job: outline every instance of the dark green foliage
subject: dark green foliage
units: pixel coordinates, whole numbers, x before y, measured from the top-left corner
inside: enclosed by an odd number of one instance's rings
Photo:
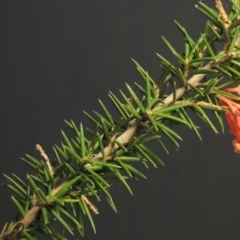
[[[201,140],[201,135],[197,127],[192,120],[189,110],[198,116],[217,134],[217,127],[209,115],[212,112],[223,131],[223,122],[221,113],[224,109],[218,107],[217,95],[235,99],[237,97],[221,90],[229,85],[237,84],[240,77],[239,68],[240,47],[236,43],[239,33],[238,5],[234,2],[229,15],[232,24],[227,28],[218,11],[210,8],[200,1],[198,8],[208,19],[204,31],[197,40],[193,39],[185,29],[177,21],[176,24],[185,41],[183,53],[179,53],[167,39],[163,38],[166,46],[178,61],[178,65],[174,65],[163,56],[157,53],[161,62],[162,74],[158,81],[153,80],[137,61],[133,61],[144,84],[135,83],[135,87],[126,84],[127,92],[120,91],[121,98],[110,91],[109,96],[112,103],[119,114],[118,119],[113,119],[107,105],[99,100],[102,112],[85,113],[94,125],[93,130],[84,128],[82,124],[77,127],[73,121],[65,121],[76,137],[71,140],[62,130],[63,143],[53,147],[55,158],[51,163],[52,169],[48,166],[47,159],[40,160],[28,155],[22,160],[33,169],[33,173],[28,175],[26,183],[15,175],[5,176],[14,194],[12,199],[18,213],[14,222],[7,225],[6,232],[10,232],[18,221],[20,224],[23,219],[29,217],[28,213],[35,206],[39,206],[40,210],[35,220],[26,228],[21,230],[21,235],[27,239],[36,239],[33,232],[39,232],[51,239],[66,239],[63,234],[53,227],[52,223],[56,221],[60,223],[64,229],[72,234],[77,230],[80,234],[84,234],[83,215],[88,219],[94,231],[96,231],[93,215],[98,213],[95,203],[104,195],[112,208],[117,211],[111,196],[110,189],[115,180],[120,180],[130,193],[132,192],[128,182],[128,178],[145,178],[144,174],[137,169],[136,162],[141,163],[145,166],[151,165],[155,167],[157,163],[164,165],[162,159],[153,152],[146,144],[151,141],[157,141],[163,150],[169,153],[164,141],[169,140],[175,148],[180,148],[179,141],[181,137],[172,126],[179,125],[192,129]],[[219,44],[223,48],[219,50]]]

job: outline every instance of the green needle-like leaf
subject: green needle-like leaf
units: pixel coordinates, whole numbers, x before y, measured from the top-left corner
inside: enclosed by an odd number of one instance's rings
[[[77,162],[82,163],[83,162],[83,158],[78,154],[77,154],[73,148],[68,148],[70,147],[65,146],[65,150],[73,156]]]
[[[206,74],[215,73],[219,72],[214,69],[210,69],[201,68],[194,70],[190,70],[189,74],[192,75],[201,74]]]
[[[28,179],[30,183],[34,190],[34,192],[37,196],[41,203],[45,204],[48,203],[48,200],[45,194],[37,185],[34,181],[34,179],[33,181],[34,176],[28,176]]]
[[[219,78],[214,78],[210,80],[209,80],[207,85],[205,89],[203,90],[203,94],[206,95],[208,94],[211,89],[217,85],[220,80]]]
[[[133,59],[132,60],[136,66],[138,71],[141,75],[144,80],[146,81],[146,77],[148,74],[148,72],[143,69],[140,65],[141,64],[136,63],[138,62]],[[149,76],[148,75],[149,81],[152,83],[150,84],[154,84],[155,83],[153,79]]]
[[[163,40],[172,53],[177,59],[181,64],[185,65],[185,59],[182,58],[180,54],[177,53],[177,52],[169,42],[168,40],[163,37],[162,38]]]
[[[97,115],[99,119],[103,119],[108,126],[111,127],[111,123],[101,114],[96,111],[93,110],[93,113]]]
[[[32,200],[30,196],[32,196],[31,190],[30,186],[28,186],[27,191],[27,198],[25,198],[25,203],[24,201],[25,207],[24,208],[24,212],[28,212],[31,206],[31,200]]]
[[[157,55],[160,59],[166,68],[168,68],[170,65],[170,70],[174,75],[178,77],[178,71],[176,67],[172,64],[165,58],[161,55],[157,53]]]
[[[147,96],[147,93],[146,89],[139,84],[135,82],[134,83],[140,91],[144,96]]]
[[[146,89],[146,93],[147,105],[147,109],[151,109],[151,86],[150,88],[151,84],[150,86],[150,81],[148,73],[147,74]],[[145,112],[145,109],[144,110]]]
[[[105,151],[104,146],[102,140],[102,136],[103,138],[102,134],[101,137],[99,133],[97,133],[97,140],[99,144],[100,150],[103,157],[104,159],[105,157]]]
[[[112,128],[111,135],[114,136],[115,136],[122,126],[124,121],[123,120],[122,116],[115,125],[114,123],[114,127]]]
[[[181,124],[188,125],[189,127],[189,123],[185,120],[181,118],[179,118],[175,116],[170,114],[165,114],[160,112],[156,113],[155,111],[154,115],[160,117],[160,118],[164,118],[169,119],[178,123],[183,123]]]
[[[163,161],[152,151],[144,145],[142,144],[138,145],[149,155],[147,156],[151,156],[157,160],[160,164],[164,165]]]
[[[201,96],[203,97],[204,96],[203,91],[198,88],[198,87],[193,85],[189,83],[186,84],[190,87],[190,88]]]
[[[175,137],[181,140],[182,140],[180,136],[175,132],[169,128],[164,125],[164,124],[160,122],[156,123],[160,126],[159,127],[161,130],[169,139],[177,148],[179,148],[179,144],[178,143],[174,138]]]
[[[63,216],[64,214],[68,220],[69,219],[74,225],[75,226],[78,228],[82,228],[81,224],[67,211],[62,207],[60,205],[58,208],[59,212],[61,212]],[[81,201],[80,199],[79,201]]]
[[[61,133],[62,131],[62,135],[67,145],[70,149],[73,149],[73,147],[70,141],[66,135],[62,130]]]
[[[22,218],[26,215],[25,214],[24,210],[19,202],[16,198],[12,196],[13,197],[11,197],[18,211]]]
[[[240,67],[240,62],[239,62],[235,60],[230,60],[230,62],[238,67]]]
[[[94,118],[88,113],[84,111],[83,111],[86,116],[96,125],[98,124],[98,121]]]
[[[129,165],[124,163],[119,159],[118,158],[117,163],[123,168],[121,169],[125,169],[124,170],[128,175],[128,176],[132,178],[132,174],[130,170],[126,167]]]
[[[201,2],[199,2],[199,5],[201,6],[196,5],[196,8],[201,12],[210,20],[215,24],[218,26],[220,25],[219,21],[220,19],[218,14],[219,13],[213,10],[213,9],[208,7],[208,6]]]
[[[82,124],[80,124],[80,137],[79,135],[80,139],[81,151],[82,158],[83,158],[85,157],[87,153],[87,149],[85,145],[85,143],[84,130]]]
[[[150,115],[148,117],[148,118],[150,122],[156,131],[158,131],[158,127],[156,123],[156,120],[154,119],[155,118]]]
[[[199,54],[198,49],[201,44],[202,44],[203,38],[203,34],[198,40],[190,52],[188,58],[189,61],[191,62],[194,57],[198,58],[200,57]]]
[[[51,212],[56,219],[63,225],[65,229],[73,235],[74,235],[74,234],[71,227],[59,214],[55,209],[51,209]]]
[[[19,177],[15,174],[11,174],[15,177],[16,181],[18,181],[19,185],[22,185],[23,188],[27,188],[27,184]]]
[[[59,147],[60,146],[55,145],[56,151],[61,154],[61,155],[66,161],[68,158],[68,157],[66,153],[66,151],[65,151]],[[61,160],[60,159],[60,161],[61,161]]]
[[[77,172],[76,171],[70,164],[66,163],[65,165],[66,167],[69,171],[72,176],[76,176]]]
[[[232,52],[234,49],[234,47],[236,43],[237,38],[239,37],[239,32],[240,34],[239,30],[239,26],[235,29],[234,30],[234,31],[230,45],[228,49],[228,52]],[[239,22],[240,25],[240,20],[238,20]]]
[[[111,141],[111,135],[107,126],[106,125],[104,120],[102,119],[100,119],[102,128],[104,133],[104,135],[107,139],[110,143]]]
[[[126,102],[128,106],[132,106],[130,107],[134,108],[132,104],[132,98],[131,97],[127,97],[120,89],[120,93]]]
[[[86,194],[87,196],[91,196],[95,197],[99,202],[100,200],[99,193],[96,189],[95,185],[93,185],[93,186],[87,183],[86,182],[86,187],[84,191],[84,192],[88,192]]]
[[[187,32],[185,28],[180,25],[176,20],[175,23],[176,24],[178,28],[184,36],[185,38],[185,40],[188,44],[191,50],[195,45],[195,42],[193,40]],[[185,54],[186,58],[190,58],[188,57],[190,56]]]
[[[23,236],[28,240],[37,240],[37,238],[26,231],[23,231],[22,233],[22,237]]]
[[[128,111],[128,113],[133,115],[135,117],[141,120],[142,118],[140,114],[139,114],[137,110],[136,111],[134,107],[129,107],[125,105],[123,105],[123,108]]]
[[[62,163],[58,165],[55,169],[54,176],[55,178],[60,175],[63,175],[65,179],[66,173],[65,169],[66,170],[65,164],[67,163]]]
[[[82,202],[82,206],[84,209],[86,214],[93,229],[94,233],[96,233],[96,229],[93,219],[91,215],[91,213],[88,206],[84,200],[80,201]]]
[[[162,74],[157,85],[157,86],[160,90],[161,92],[164,83],[170,79],[171,77],[170,71],[171,67],[171,65],[167,65],[169,66],[164,69]],[[164,95],[162,94],[161,94],[162,96]]]
[[[115,169],[114,173],[116,177],[120,180],[130,193],[132,196],[133,194],[133,193],[130,187],[127,183],[125,179],[127,177],[122,176],[120,172],[119,171]]]
[[[44,222],[44,224],[48,224],[49,222],[48,208],[47,210],[44,206],[43,208],[42,206],[41,211]]]
[[[215,57],[216,54],[214,52],[212,48],[210,43],[209,43],[205,34],[202,34],[203,40],[203,41],[209,52],[209,54],[213,57]]]
[[[157,167],[153,160],[151,158],[148,154],[148,152],[144,151],[146,150],[142,148],[143,145],[141,144],[139,144],[135,146],[136,150],[137,151],[138,151],[143,158],[152,164],[155,168]]]
[[[89,144],[89,149],[91,149],[92,151],[92,149],[95,145],[97,141],[97,135],[99,127],[99,124],[96,124],[93,132],[91,138],[91,140]]]
[[[25,199],[26,195],[22,194],[21,191],[20,192],[17,188],[10,185],[8,185],[10,189],[11,187],[12,191],[16,193],[16,195],[19,195],[17,196],[23,199]]]
[[[222,116],[221,112],[214,110],[213,109],[214,114],[216,117],[221,127],[222,132],[224,132],[224,125]],[[214,95],[211,96],[211,98],[208,94],[206,97],[207,97],[208,102],[214,104],[214,105],[218,105],[218,101],[216,96]]]
[[[129,162],[136,161],[140,161],[141,159],[141,158],[134,156],[123,156],[119,157],[116,159],[124,162],[126,162],[131,161]]]
[[[169,113],[178,109],[181,109],[188,106],[190,104],[186,102],[185,104],[184,102],[182,103],[176,104],[164,107],[155,111],[152,112],[155,113]]]
[[[66,194],[72,187],[73,186],[81,179],[81,176],[77,176],[75,177],[64,184],[54,195],[54,197],[59,198]]]
[[[139,99],[131,87],[127,84],[126,85],[131,95],[139,108],[144,114],[145,112],[145,107],[144,107]]]
[[[193,107],[196,111],[199,116],[205,121],[206,121],[211,128],[212,128],[215,133],[218,133],[217,129],[215,127],[211,121],[202,109],[201,107],[197,106],[193,106]]]
[[[111,124],[112,126],[114,124],[114,120],[113,120],[111,115],[105,106],[99,98],[99,102],[102,108],[108,119],[108,120]]]
[[[19,190],[23,196],[26,196],[27,194],[26,190],[18,183],[10,177],[4,174],[3,174],[6,179],[7,179],[10,184],[11,182],[11,185],[14,185],[17,190],[18,188],[18,192]],[[27,187],[25,183],[22,183],[22,181],[18,180],[18,176],[17,178],[16,175],[13,174],[14,177],[21,183],[23,184],[21,185],[25,185],[24,187],[26,188]]]
[[[232,74],[228,71],[225,69],[224,68],[224,67],[220,65],[217,65],[213,67],[225,75],[229,77],[232,77]]]
[[[146,176],[135,168],[129,165],[128,164],[128,169],[134,174],[146,179]]]
[[[228,29],[228,31],[230,31],[234,29],[235,31],[235,29],[238,30],[238,26],[240,25],[240,19],[237,20],[230,25]],[[236,13],[235,17],[240,15],[239,14],[238,12],[238,14]],[[233,38],[234,40],[234,37]]]
[[[123,105],[114,94],[110,92],[109,95],[109,96],[112,101],[114,105],[117,109],[119,113],[123,118],[125,120],[127,120],[128,119],[130,115],[129,115],[128,111],[126,111],[123,107]]]
[[[240,73],[239,70],[235,70],[237,69],[230,67],[232,66],[224,65],[224,67],[228,72],[232,73],[238,77],[240,77]]]
[[[25,162],[31,167],[35,169],[37,168],[35,167],[41,167],[41,165],[40,161],[27,154],[26,155],[27,159],[22,158],[23,161]]]
[[[94,171],[88,166],[85,166],[86,171],[88,171],[91,175],[92,173],[92,177],[93,176],[103,184],[104,184],[104,186],[110,187],[108,183],[98,174]]]
[[[125,152],[127,152],[128,151],[126,147],[120,142],[116,140],[114,140],[114,144],[115,143]]]
[[[97,165],[102,166],[108,168],[115,168],[119,169],[120,167],[118,165],[108,162],[97,161],[91,160],[86,160],[87,162],[94,166]]]

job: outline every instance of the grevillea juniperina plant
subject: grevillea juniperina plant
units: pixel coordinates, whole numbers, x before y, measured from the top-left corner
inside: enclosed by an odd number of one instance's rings
[[[127,179],[145,177],[143,173],[138,169],[136,163],[141,163],[145,166],[151,165],[164,164],[163,160],[150,149],[146,143],[156,141],[163,150],[169,152],[165,141],[169,141],[178,149],[181,137],[171,126],[178,125],[191,128],[201,140],[201,133],[192,119],[189,109],[196,115],[217,134],[218,128],[223,129],[223,117],[225,112],[227,121],[235,138],[233,144],[235,152],[240,153],[240,91],[238,85],[240,74],[238,70],[240,66],[240,21],[239,17],[240,5],[238,0],[232,0],[229,7],[225,8],[220,0],[215,0],[215,6],[214,10],[201,1],[196,7],[206,18],[206,24],[204,30],[196,41],[189,35],[186,29],[177,22],[175,22],[184,39],[184,48],[181,53],[177,52],[168,40],[163,38],[166,46],[176,59],[178,63],[174,65],[163,56],[157,53],[161,64],[161,75],[158,80],[154,80],[135,59],[133,61],[139,74],[142,79],[142,83],[136,82],[134,88],[126,83],[126,91],[120,91],[121,99],[115,93],[109,92],[109,98],[118,113],[118,117],[114,120],[107,106],[103,102],[99,101],[102,111],[85,114],[94,125],[93,129],[85,128],[81,123],[79,127],[72,121],[65,121],[75,135],[74,139],[70,138],[62,131],[63,142],[53,147],[55,159],[50,159],[38,143],[36,148],[40,155],[39,160],[27,154],[22,160],[34,170],[27,174],[27,179],[22,179],[16,175],[5,176],[14,194],[12,199],[17,211],[14,221],[4,224],[0,239],[36,239],[36,233],[40,233],[51,239],[66,239],[62,231],[55,228],[52,223],[57,221],[61,224],[62,228],[71,233],[78,232],[83,236],[84,230],[82,216],[85,214],[95,232],[94,215],[99,213],[97,205],[100,198],[105,197],[112,208],[116,210],[114,203],[109,190],[116,180],[122,182],[128,191],[132,192]],[[212,121],[213,115],[217,120],[219,127]]]

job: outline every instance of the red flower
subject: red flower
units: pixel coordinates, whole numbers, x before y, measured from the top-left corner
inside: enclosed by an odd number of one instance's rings
[[[221,105],[227,107],[226,116],[227,121],[229,126],[230,126],[230,132],[237,138],[233,140],[233,142],[234,152],[239,153],[240,153],[240,100],[235,100],[227,98],[220,96],[218,96],[219,101]],[[228,88],[224,90],[227,92],[236,92],[240,97],[240,86],[238,86],[234,88]]]

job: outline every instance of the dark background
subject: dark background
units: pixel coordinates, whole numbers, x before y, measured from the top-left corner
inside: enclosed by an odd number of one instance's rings
[[[14,172],[25,178],[29,170],[20,159],[26,153],[39,157],[34,147],[37,143],[41,144],[49,156],[53,158],[52,145],[61,143],[60,129],[67,131],[64,119],[88,124],[81,110],[99,110],[98,98],[102,99],[111,110],[112,106],[107,96],[109,89],[115,93],[120,89],[126,92],[125,81],[132,86],[135,81],[142,82],[130,58],[136,59],[156,80],[161,74],[159,66],[160,62],[155,53],[158,52],[172,59],[161,39],[161,35],[165,36],[180,52],[183,48],[183,39],[174,24],[175,19],[186,27],[195,39],[203,29],[205,19],[195,8],[196,0],[173,1],[139,0],[56,0],[22,1],[0,0],[0,126],[1,172],[9,175]],[[135,196],[130,195],[119,182],[114,185],[112,193],[119,213],[114,213],[104,200],[97,205],[101,214],[96,216],[97,236],[93,233],[86,220],[86,233],[83,239],[120,240],[140,239],[145,240],[169,239],[186,240],[211,240],[240,239],[240,156],[233,153],[231,142],[233,137],[225,129],[225,134],[215,134],[202,121],[196,121],[201,127],[203,143],[189,130],[180,128],[179,132],[183,139],[179,152],[170,147],[170,154],[166,155],[158,145],[152,145],[156,152],[164,161],[166,166],[155,169],[143,170],[149,180],[130,181]],[[0,227],[14,218],[15,210],[10,199],[11,192],[7,187],[4,177],[0,175],[1,193]],[[205,2],[213,7],[213,1],[206,0]],[[68,239],[82,239],[77,235]]]

